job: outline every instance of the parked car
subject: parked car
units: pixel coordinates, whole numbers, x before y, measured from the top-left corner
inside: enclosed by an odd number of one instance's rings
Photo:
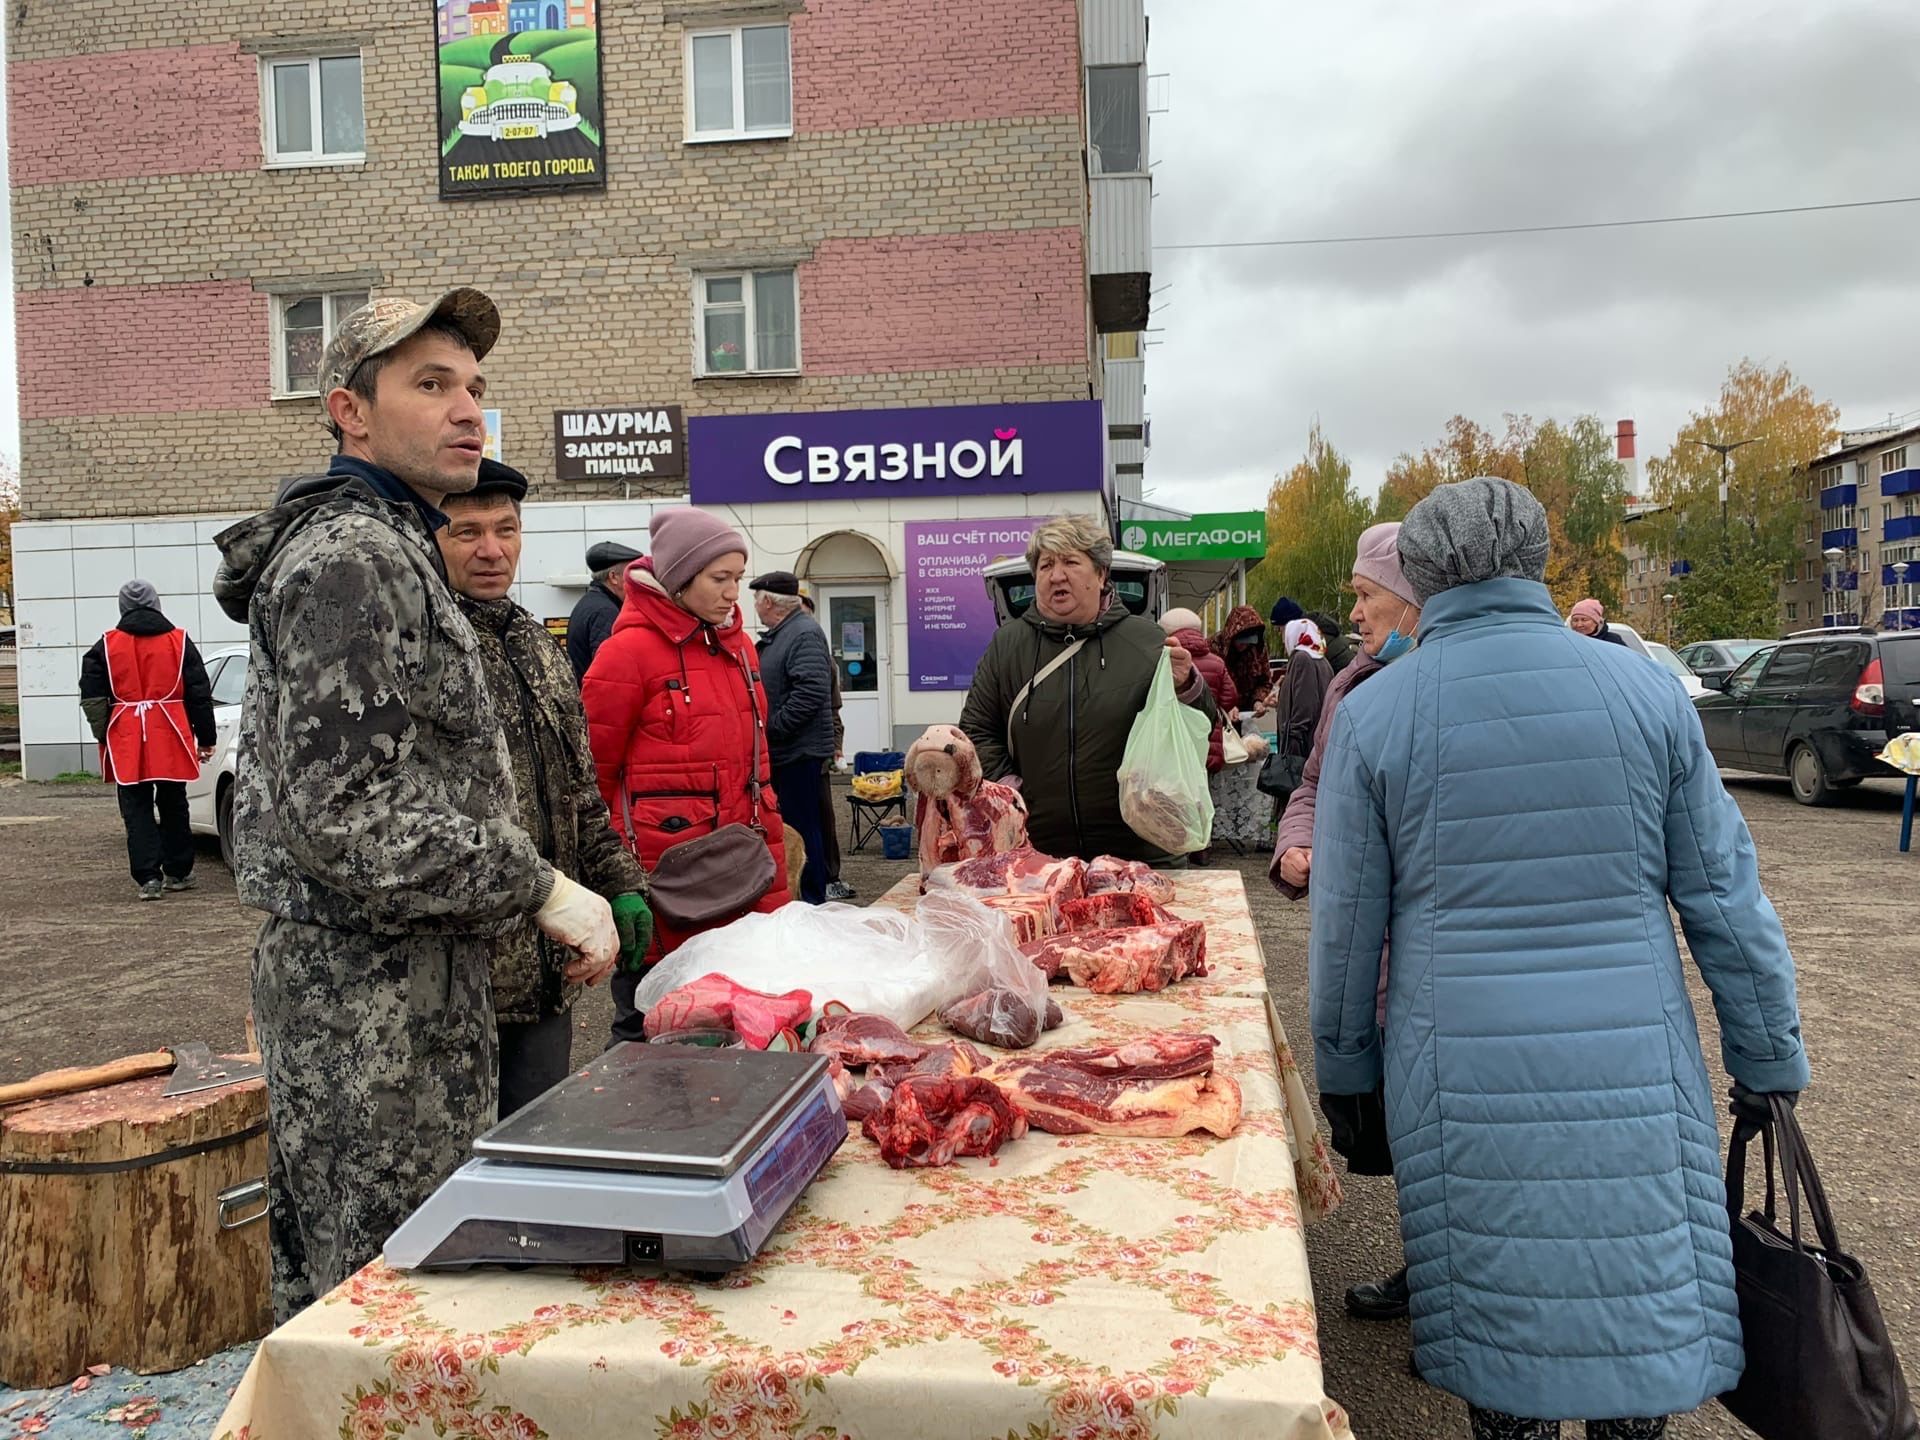
[[[1761,649],[1770,647],[1776,642],[1769,640],[1741,639],[1696,642],[1684,647],[1678,653],[1682,662],[1704,681],[1722,680],[1739,665]]]
[[[1752,654],[1722,682],[1720,691],[1695,702],[1709,747],[1720,766],[1788,776],[1795,799],[1810,806],[1831,803],[1837,792],[1872,777],[1897,777],[1899,773],[1875,758],[1891,735],[1920,727],[1920,633],[1870,633],[1858,630],[1809,631]]]
[[[218,736],[213,754],[201,765],[198,779],[188,785],[189,824],[194,833],[218,837],[223,860],[232,868],[232,816],[237,737],[249,665],[249,648],[240,646],[211,651],[203,655],[215,708]]]
[[[1680,658],[1669,646],[1658,642],[1645,642],[1649,657],[1681,681],[1691,699],[1697,699],[1713,692]]]

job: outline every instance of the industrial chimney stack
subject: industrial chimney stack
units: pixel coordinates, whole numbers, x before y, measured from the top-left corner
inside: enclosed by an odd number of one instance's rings
[[[1642,500],[1640,492],[1640,472],[1637,457],[1635,422],[1631,419],[1622,419],[1617,422],[1616,435],[1616,457],[1626,469],[1626,489],[1630,504]]]

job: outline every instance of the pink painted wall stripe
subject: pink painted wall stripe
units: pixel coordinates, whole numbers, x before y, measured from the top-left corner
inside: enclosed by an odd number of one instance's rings
[[[808,374],[839,375],[1084,363],[1087,353],[1082,235],[1076,227],[873,239],[835,239],[822,242],[800,272],[802,368]]]
[[[268,403],[270,383],[268,299],[243,281],[151,286],[101,286],[22,291],[16,296],[21,416],[27,420],[82,415],[174,414],[182,411],[243,408]]]

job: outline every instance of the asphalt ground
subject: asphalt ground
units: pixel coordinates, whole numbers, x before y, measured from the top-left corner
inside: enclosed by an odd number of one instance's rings
[[[1793,804],[1783,781],[1731,777],[1728,784],[1754,829],[1765,885],[1783,919],[1798,963],[1804,1026],[1815,1077],[1799,1108],[1850,1251],[1867,1264],[1898,1348],[1920,1367],[1920,1261],[1911,1239],[1920,1227],[1920,1159],[1914,1144],[1919,1063],[1912,1037],[1920,1011],[1914,935],[1920,856],[1896,853],[1900,787],[1874,781],[1825,811]],[[134,900],[114,798],[102,785],[0,784],[0,1084],[59,1065],[86,1064],[196,1038],[227,1051],[241,1047],[248,1000],[248,959],[258,917],[241,907],[211,844],[202,846],[198,890],[149,904]],[[1462,1406],[1409,1376],[1406,1324],[1363,1324],[1346,1318],[1341,1300],[1346,1287],[1397,1268],[1401,1250],[1390,1182],[1350,1178],[1344,1207],[1308,1232],[1329,1393],[1349,1408],[1359,1440],[1433,1440],[1465,1434]],[[1280,900],[1264,882],[1265,857],[1224,857],[1246,875],[1278,1009],[1304,1067],[1312,1067],[1306,1012],[1306,909]],[[869,901],[909,869],[879,858],[877,843],[845,862],[843,876]],[[603,988],[577,1007],[577,1053],[600,1047],[612,1009]],[[1672,1426],[1676,1440],[1748,1434],[1714,1405]],[[1693,989],[1707,1055],[1718,1057],[1717,1033],[1706,991],[1696,978]]]

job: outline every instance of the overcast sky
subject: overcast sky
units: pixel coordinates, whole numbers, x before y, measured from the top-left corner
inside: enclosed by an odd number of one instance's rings
[[[1153,116],[1156,240],[1163,244],[1543,224],[1847,201],[1920,193],[1910,101],[1920,63],[1920,5],[1911,0],[1446,0],[1150,1],[1149,71],[1168,74],[1169,112]],[[1745,355],[1790,366],[1854,426],[1920,407],[1920,371],[1910,353],[1920,315],[1920,205],[1830,214],[1568,235],[1238,251],[1160,251],[1155,267],[1157,345],[1148,351],[1149,499],[1190,509],[1256,508],[1274,474],[1297,460],[1315,415],[1370,492],[1396,454],[1432,443],[1456,411],[1498,429],[1503,412],[1637,420],[1643,457],[1666,451],[1686,413],[1711,403],[1729,364]]]
[[[1920,191],[1909,102],[1920,65],[1920,5],[1911,0],[1445,0],[1151,0],[1150,71],[1166,74],[1170,110],[1153,118],[1157,238],[1164,244],[1558,223],[1870,199]],[[1146,469],[1152,499],[1202,510],[1258,507],[1272,476],[1298,458],[1315,415],[1371,490],[1397,453],[1431,443],[1456,411],[1496,427],[1503,412],[1637,419],[1644,456],[1664,451],[1688,410],[1710,403],[1728,364],[1745,355],[1791,365],[1853,425],[1920,407],[1912,350],[1920,314],[1920,205],[1819,215],[1555,236],[1233,251],[1161,251],[1147,379],[1155,445]],[[18,458],[10,255],[0,307],[0,455]]]

